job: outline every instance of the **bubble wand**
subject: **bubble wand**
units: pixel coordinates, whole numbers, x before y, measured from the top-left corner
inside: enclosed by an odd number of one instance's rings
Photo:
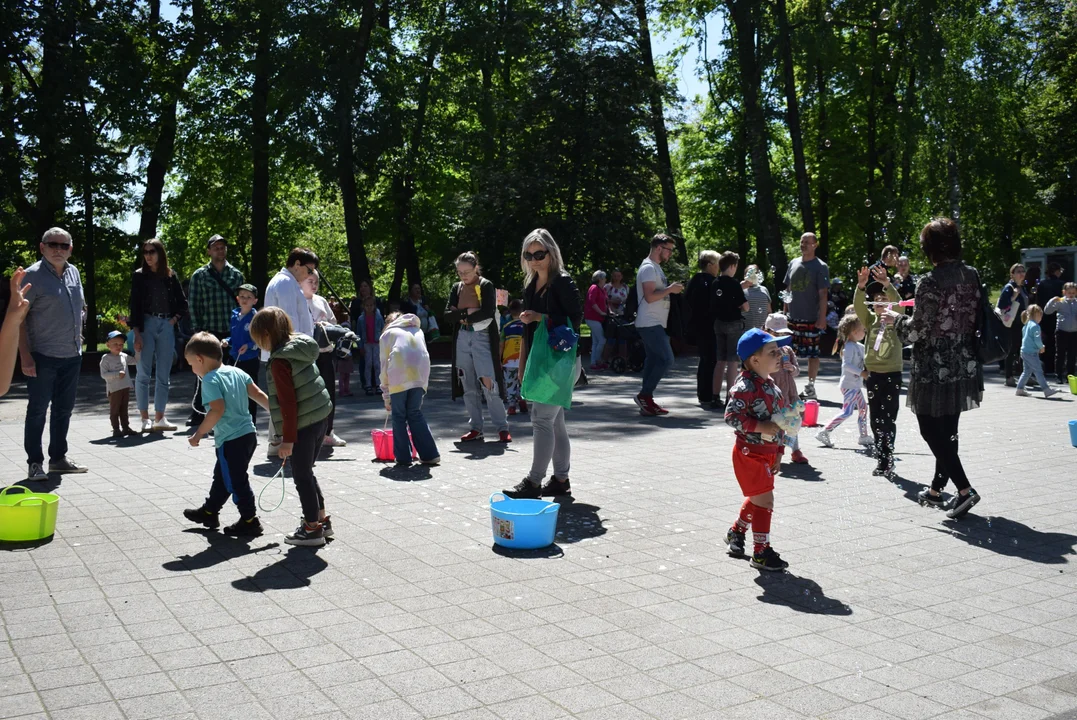
[[[877,307],[883,306],[888,313],[894,306],[903,307],[915,307],[915,299],[903,300],[897,302],[869,302],[864,304],[868,306]],[[886,327],[880,322],[879,332],[876,337],[873,348],[875,352],[879,352]]]

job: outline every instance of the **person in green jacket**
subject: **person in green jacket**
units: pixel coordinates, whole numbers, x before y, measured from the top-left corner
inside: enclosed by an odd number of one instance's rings
[[[296,531],[284,537],[287,544],[302,546],[322,546],[332,534],[331,518],[326,514],[324,497],[313,471],[315,460],[325,437],[327,420],[333,406],[324,382],[316,366],[319,353],[318,343],[311,337],[295,333],[288,315],[279,307],[267,307],[257,313],[251,323],[249,331],[252,340],[260,349],[269,353],[267,376],[269,407],[274,427],[281,429],[282,440],[278,450],[279,457],[286,462],[291,457],[293,479],[302,505],[303,519]]]
[[[862,267],[858,273],[858,281],[854,296],[854,310],[867,331],[865,341],[866,350],[865,365],[868,372],[867,386],[870,425],[874,438],[874,446],[877,463],[872,475],[891,477],[894,468],[893,451],[896,436],[896,418],[899,410],[903,363],[901,342],[892,325],[881,324],[880,318],[886,306],[869,306],[867,302],[884,303],[895,303],[894,310],[903,314],[904,309],[895,305],[902,299],[883,267],[877,266],[872,268]]]

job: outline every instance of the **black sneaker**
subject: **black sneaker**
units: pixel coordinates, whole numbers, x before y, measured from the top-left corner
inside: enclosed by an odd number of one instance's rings
[[[511,490],[505,490],[501,492],[506,496],[513,499],[540,499],[542,495],[542,491],[540,485],[532,483],[525,478]]]
[[[551,476],[550,480],[541,488],[540,495],[544,497],[554,497],[571,495],[571,490],[570,479],[567,477],[562,480],[560,480],[555,477]]]
[[[195,509],[185,509],[183,512],[184,517],[193,522],[204,526],[211,529],[215,529],[220,526],[219,515],[217,512],[210,512],[203,507]]]
[[[889,477],[893,475],[894,471],[894,462],[892,458],[880,458],[875,469],[873,470],[872,475],[878,477]]]
[[[240,537],[257,537],[263,535],[263,528],[257,516],[246,520],[240,519],[232,525],[226,527],[222,530],[223,534]]]
[[[926,487],[917,494],[917,498],[922,505],[929,505],[937,507],[942,507],[945,503],[944,497],[940,494],[937,495],[931,494],[930,489]]]
[[[726,542],[729,554],[734,556],[741,557],[745,555],[745,533],[737,531],[731,527],[727,532],[726,538]]]
[[[330,516],[326,515],[321,521],[323,537],[327,538],[332,537],[334,533]]]
[[[946,514],[948,518],[957,519],[963,516],[975,505],[982,499],[974,489],[969,488],[969,492],[962,496],[959,492],[953,496],[947,506],[947,510]]]
[[[302,521],[298,528],[292,533],[285,536],[285,543],[297,546],[325,546],[325,539],[323,529],[320,523],[312,527]]]
[[[116,429],[112,431],[112,438],[114,439],[118,439],[124,437],[124,433],[121,429]]]
[[[786,569],[789,565],[789,563],[781,559],[778,553],[768,545],[764,548],[763,553],[754,553],[750,565],[756,569],[774,572]]]
[[[710,402],[710,409],[724,412],[726,407],[726,402],[722,400],[720,396],[714,396]]]
[[[206,416],[197,412],[193,412],[188,418],[185,423],[186,426],[191,427],[196,427],[200,425]]]

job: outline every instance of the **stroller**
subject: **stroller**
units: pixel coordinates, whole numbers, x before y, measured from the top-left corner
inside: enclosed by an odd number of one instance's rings
[[[623,341],[627,347],[627,357],[618,354],[610,360],[610,369],[614,372],[620,374],[630,371],[634,373],[642,370],[645,358],[645,351],[643,343],[638,331],[635,327],[634,320],[626,320],[620,317],[613,317],[607,322],[606,331],[608,340]]]

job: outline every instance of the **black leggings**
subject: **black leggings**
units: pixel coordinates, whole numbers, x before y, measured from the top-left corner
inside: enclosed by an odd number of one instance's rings
[[[1068,382],[1068,376],[1075,374],[1075,366],[1077,366],[1077,331],[1070,332],[1058,331],[1055,335],[1055,345],[1056,351],[1055,368],[1059,381],[1063,383]]]
[[[959,491],[967,489],[970,485],[961,462],[958,449],[958,434],[959,414],[936,417],[917,414],[921,435],[936,458],[936,470],[930,486],[937,491],[943,491],[948,481],[952,480]]]
[[[717,360],[715,344],[716,340],[713,334],[701,334],[698,347],[699,359],[697,370],[697,398],[700,403],[710,403],[713,399],[713,376]]]
[[[900,391],[902,384],[902,372],[896,371],[888,373],[870,372],[866,383],[867,388],[870,423],[875,442],[876,457],[881,461],[887,461],[892,457],[894,444],[896,437],[896,419],[900,405]]]
[[[1021,360],[1021,348],[1023,340],[1023,326],[1019,318],[1015,318],[1013,324],[1008,328],[1010,343],[1008,354],[1005,363],[1005,371],[1007,379],[1013,378],[1017,378],[1022,374],[1023,368],[1023,364]]]
[[[311,525],[319,520],[319,510],[324,510],[325,504],[323,495],[313,470],[316,459],[326,435],[326,421],[322,420],[298,430],[292,453],[289,459],[294,483],[301,502],[304,520]]]
[[[332,404],[332,408],[327,419],[326,430],[326,436],[330,435],[333,431],[334,426],[336,399],[336,373],[335,352],[327,352],[319,354],[316,362],[316,366],[324,382]]]

